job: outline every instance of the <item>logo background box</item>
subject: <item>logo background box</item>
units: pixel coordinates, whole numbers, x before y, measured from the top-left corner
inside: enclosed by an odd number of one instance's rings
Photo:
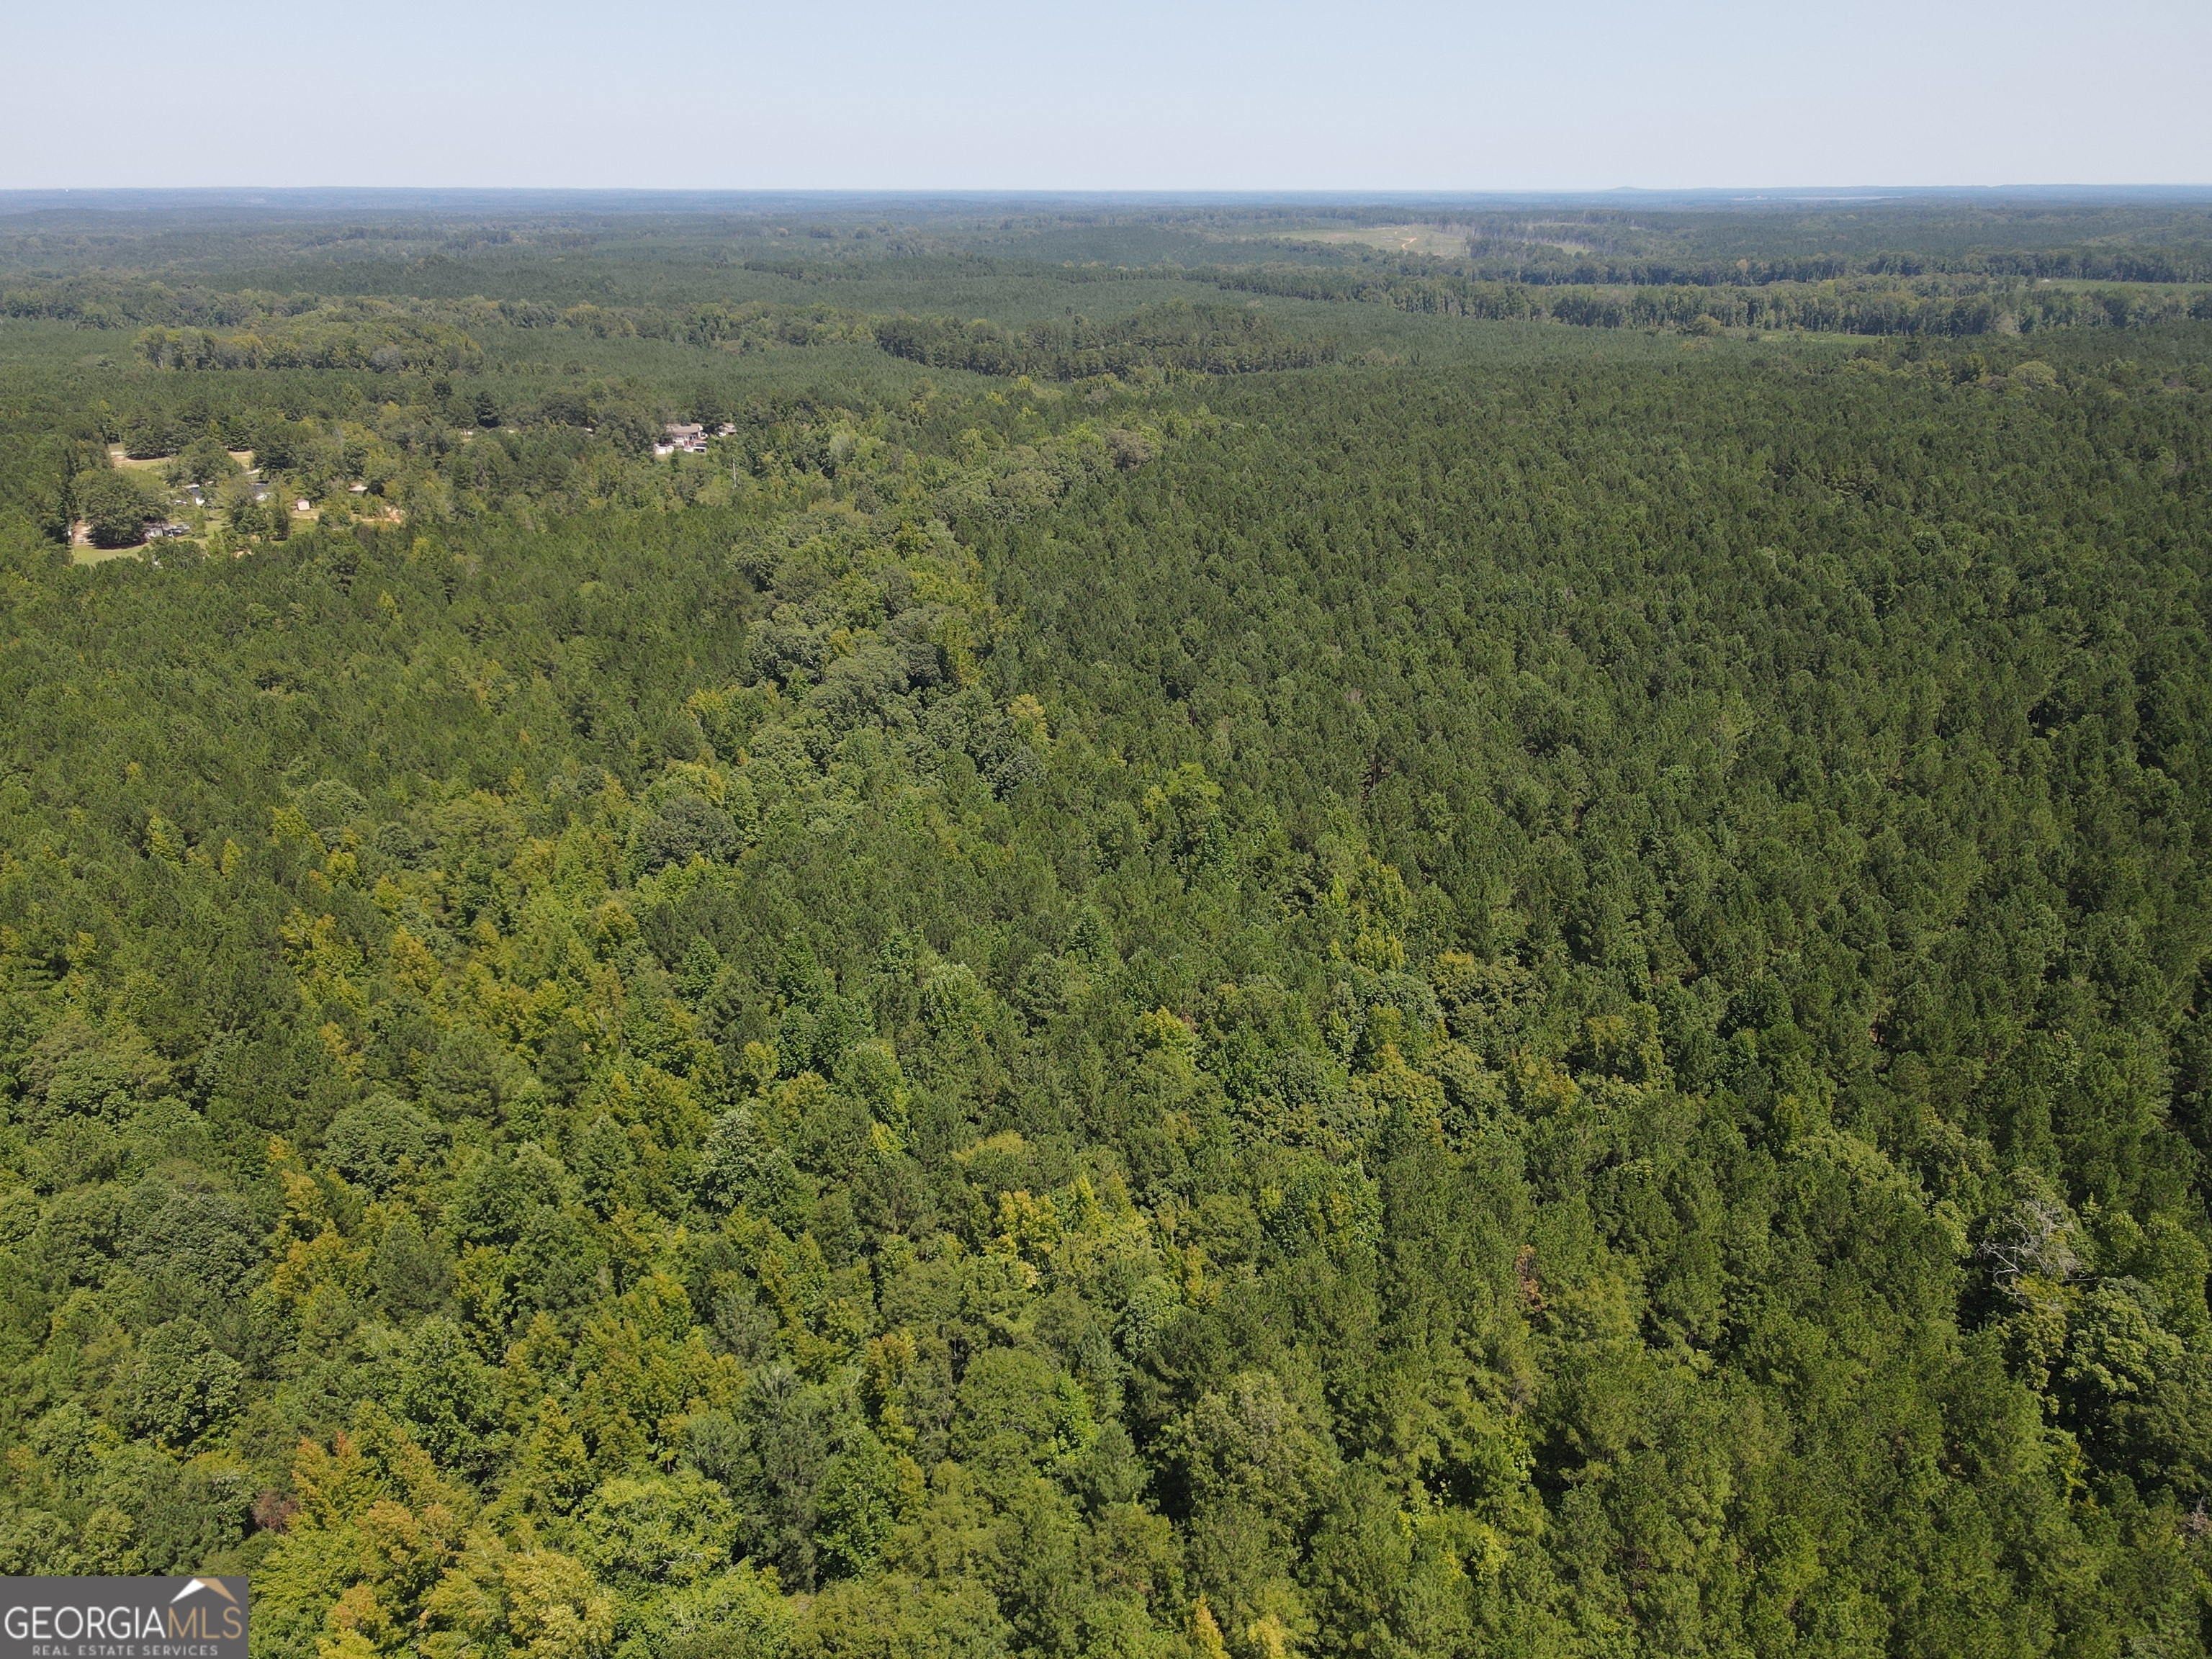
[[[0,1659],[247,1659],[248,1584],[245,1577],[0,1577]]]

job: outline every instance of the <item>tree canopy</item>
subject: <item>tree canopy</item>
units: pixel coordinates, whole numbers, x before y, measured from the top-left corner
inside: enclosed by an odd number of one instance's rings
[[[1005,249],[1105,231],[1035,218],[798,239],[849,305],[763,300],[731,252],[621,257],[588,302],[534,221],[447,277],[419,246],[332,295],[314,242],[219,225],[177,258],[267,268],[223,290],[190,270],[51,263],[22,278],[111,313],[2,323],[0,879],[0,1571],[250,1573],[264,1659],[705,1659],[708,1656],[2188,1653],[2212,1632],[2212,327],[2171,307],[2125,325],[1863,338],[1656,311],[1607,328],[1370,302],[1257,208],[1206,233],[1249,234],[1321,296],[1163,297],[1151,260],[1027,287]],[[71,565],[61,538],[125,497],[195,532],[155,558]],[[409,319],[392,363],[234,348],[343,316]],[[110,446],[215,489],[179,507]],[[652,453],[676,418],[710,422],[705,455]]]

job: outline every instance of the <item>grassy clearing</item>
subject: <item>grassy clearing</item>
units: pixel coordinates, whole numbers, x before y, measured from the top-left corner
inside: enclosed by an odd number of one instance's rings
[[[1468,234],[1466,228],[1431,224],[1398,224],[1322,232],[1294,231],[1281,233],[1277,240],[1309,244],[1368,246],[1395,254],[1412,254],[1462,259],[1467,255]]]

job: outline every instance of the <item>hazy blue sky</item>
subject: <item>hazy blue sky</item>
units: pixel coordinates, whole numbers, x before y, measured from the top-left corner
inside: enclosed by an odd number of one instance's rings
[[[403,0],[339,7],[306,0],[104,0],[99,7],[0,0],[0,35],[15,65],[0,102],[0,187],[321,184],[737,187],[1419,190],[1746,185],[2212,182],[2212,0],[2098,0],[2098,3],[1690,0],[1679,3],[1320,5],[1126,0],[916,0],[769,7],[690,0],[657,8]]]

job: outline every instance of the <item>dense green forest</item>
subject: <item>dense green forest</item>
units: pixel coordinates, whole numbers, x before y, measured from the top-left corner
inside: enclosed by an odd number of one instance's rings
[[[0,214],[0,1572],[246,1572],[264,1659],[616,1659],[1549,1655],[2185,1656],[2212,1635],[2212,349],[2202,205],[1921,203],[1844,209],[769,203],[662,211],[183,207]],[[1820,295],[1989,310],[1983,326],[1842,325]]]

